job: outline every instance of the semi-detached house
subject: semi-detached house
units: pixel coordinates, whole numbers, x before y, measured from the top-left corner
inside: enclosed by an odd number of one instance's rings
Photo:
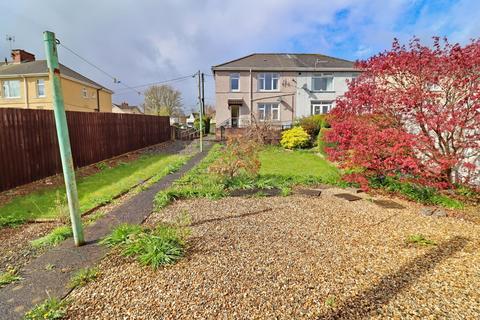
[[[221,128],[246,128],[254,121],[264,122],[268,121],[273,125],[285,128],[291,126],[297,117],[328,113],[335,105],[336,98],[343,95],[348,89],[348,81],[354,78],[360,73],[354,66],[354,62],[319,54],[312,54],[264,53],[260,54],[256,53],[212,67],[215,80],[216,102],[216,124],[217,130]]]

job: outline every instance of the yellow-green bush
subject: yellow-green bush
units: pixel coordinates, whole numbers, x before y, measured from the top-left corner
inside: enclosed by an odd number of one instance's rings
[[[282,132],[282,138],[280,144],[285,148],[289,149],[304,148],[309,146],[310,142],[310,136],[303,128],[299,126]]]

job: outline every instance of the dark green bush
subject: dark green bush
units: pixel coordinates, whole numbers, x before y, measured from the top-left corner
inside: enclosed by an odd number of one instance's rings
[[[314,115],[306,117],[303,117],[298,120],[298,125],[300,125],[310,136],[313,140],[318,135],[321,129],[325,127],[330,127],[329,126],[326,120],[326,115],[320,114],[322,115]]]

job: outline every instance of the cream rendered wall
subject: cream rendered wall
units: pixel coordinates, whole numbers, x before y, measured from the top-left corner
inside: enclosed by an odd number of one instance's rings
[[[358,75],[358,72],[324,72],[327,73],[333,73],[333,91],[325,92],[312,92],[312,78],[315,74],[319,74],[323,72],[299,72],[297,75],[297,80],[298,88],[296,94],[297,106],[295,115],[297,118],[311,115],[311,107],[312,101],[333,101],[332,106],[333,108],[335,105],[335,99],[341,96],[343,96],[348,89],[347,80],[352,80],[354,76]],[[305,86],[308,90],[304,89]]]
[[[216,127],[223,126],[225,121],[231,118],[231,111],[228,107],[228,99],[243,99],[244,103],[240,108],[240,126],[248,126],[250,123],[250,117],[251,109],[256,118],[258,118],[258,105],[261,103],[279,103],[280,109],[280,123],[283,124],[291,123],[294,115],[293,110],[295,107],[295,97],[296,87],[295,72],[274,72],[279,74],[279,90],[275,91],[262,92],[258,90],[258,74],[264,72],[252,72],[252,82],[253,108],[250,104],[250,71],[244,71],[238,72],[232,71],[215,71],[216,106]],[[230,73],[240,73],[240,90],[237,92],[230,91]],[[285,95],[280,99],[283,101],[279,101],[279,95]]]
[[[42,109],[53,109],[51,90],[51,86],[49,81],[48,76],[33,76],[29,77],[16,77],[5,79],[0,79],[0,91],[3,91],[2,81],[7,80],[20,80],[20,98],[6,98],[0,95],[0,108],[19,108]],[[61,82],[66,111],[72,111],[97,112],[97,89],[93,87],[74,81],[62,77]],[[99,99],[101,112],[111,112],[112,108],[112,98],[110,93],[105,91],[100,91]],[[45,97],[38,97],[37,84],[37,79],[43,79],[45,82]],[[82,92],[82,88],[86,88],[88,96],[84,99]]]

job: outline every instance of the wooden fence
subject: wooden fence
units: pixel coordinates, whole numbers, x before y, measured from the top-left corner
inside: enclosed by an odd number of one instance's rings
[[[5,109],[0,109],[0,191],[6,190],[21,185],[62,172],[53,112],[49,110]],[[128,152],[169,140],[171,136],[170,126],[168,117],[126,114],[74,112],[67,112],[67,119],[74,162],[75,167],[80,167],[94,163]]]

